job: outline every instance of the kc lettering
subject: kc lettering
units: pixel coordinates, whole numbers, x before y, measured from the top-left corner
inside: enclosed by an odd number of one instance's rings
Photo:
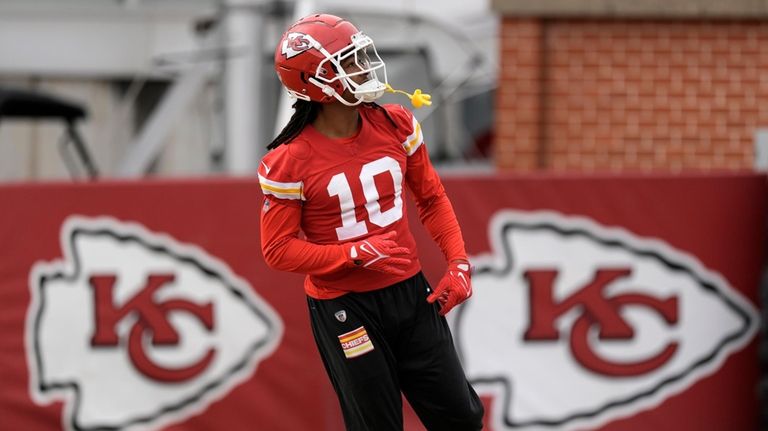
[[[662,300],[640,292],[623,294],[611,297],[607,296],[606,288],[618,279],[628,278],[633,270],[626,268],[621,269],[601,269],[596,272],[593,280],[561,301],[556,301],[553,296],[553,286],[558,274],[558,270],[528,270],[523,273],[529,285],[530,311],[530,322],[524,336],[529,341],[549,341],[560,340],[561,334],[556,328],[557,320],[564,314],[574,309],[581,310],[581,316],[574,322],[569,335],[571,352],[575,360],[590,371],[607,376],[636,376],[645,374],[661,366],[670,359],[677,349],[678,343],[673,341],[668,343],[661,352],[644,359],[627,362],[613,361],[604,357],[590,346],[588,338],[591,329],[597,328],[600,340],[631,340],[636,332],[621,314],[625,307],[642,306],[658,315],[667,324],[672,326],[678,322],[677,296]]]
[[[214,331],[213,305],[209,302],[203,305],[182,299],[176,299],[156,302],[155,293],[165,285],[173,282],[175,277],[170,274],[148,276],[146,285],[142,290],[120,307],[114,305],[113,291],[117,277],[113,275],[94,275],[89,278],[94,294],[94,314],[95,330],[90,344],[95,347],[118,347],[119,340],[116,330],[118,323],[130,315],[136,316],[128,338],[128,354],[133,365],[146,377],[163,382],[176,383],[185,381],[198,375],[206,369],[213,359],[216,350],[209,348],[203,357],[188,366],[171,368],[157,364],[147,353],[142,341],[145,336],[151,336],[152,346],[177,346],[180,342],[180,336],[169,320],[169,314],[173,312],[183,312],[192,316],[209,331]]]
[[[36,263],[30,275],[31,300],[27,316],[27,360],[30,372],[30,396],[38,404],[63,402],[64,427],[68,430],[131,429],[139,422],[145,430],[157,430],[205,410],[212,401],[224,398],[230,390],[251,377],[260,361],[269,356],[278,345],[282,332],[281,320],[268,303],[257,295],[257,289],[236,275],[225,263],[192,245],[181,243],[167,235],[152,232],[140,225],[107,218],[70,217],[61,229],[62,260]]]
[[[475,267],[473,300],[463,304],[452,321],[454,337],[468,376],[479,394],[494,398],[488,415],[494,430],[523,431],[597,429],[607,423],[659,405],[717,370],[728,356],[744,347],[754,337],[759,319],[754,306],[718,274],[704,267],[695,257],[655,239],[642,238],[620,228],[602,226],[589,219],[546,212],[499,211],[488,224],[492,253],[469,257]]]

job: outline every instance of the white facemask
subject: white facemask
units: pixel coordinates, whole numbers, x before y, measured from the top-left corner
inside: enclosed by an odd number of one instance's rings
[[[326,94],[333,95],[336,99],[349,106],[353,106],[363,103],[370,103],[382,96],[388,84],[385,64],[378,54],[371,38],[360,31],[351,37],[352,42],[348,48],[343,49],[336,54],[331,56],[324,52],[327,58],[319,64],[318,71],[327,66],[330,62],[337,73],[333,79],[325,79],[318,73],[309,81],[329,90]],[[356,98],[358,102],[349,102],[327,85],[337,81],[341,81],[346,89],[350,91]],[[351,57],[354,57],[355,71],[350,73],[345,72],[340,64]],[[354,83],[353,76],[366,75],[369,79],[361,84]]]

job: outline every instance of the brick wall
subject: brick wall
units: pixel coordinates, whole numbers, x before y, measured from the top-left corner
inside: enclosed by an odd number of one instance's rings
[[[752,169],[754,153],[754,133],[757,127],[768,127],[768,23],[757,21],[732,21],[567,20],[532,18],[503,18],[501,29],[501,71],[497,103],[495,157],[497,166],[503,170],[529,171],[536,170],[604,172],[609,171],[682,171],[720,169]]]

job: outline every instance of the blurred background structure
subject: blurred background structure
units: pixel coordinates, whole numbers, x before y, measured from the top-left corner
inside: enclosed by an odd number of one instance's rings
[[[320,9],[347,16],[373,36],[387,60],[392,84],[406,89],[421,88],[434,93],[435,105],[417,114],[424,123],[435,161],[443,167],[491,171],[551,171],[584,172],[737,170],[768,166],[768,109],[763,101],[768,96],[766,3],[746,0],[723,2],[524,1],[496,0],[492,2],[430,1],[361,4],[351,1],[185,0],[1,0],[0,5],[0,86],[62,95],[82,104],[90,112],[82,131],[104,176],[248,174],[289,111],[272,69],[272,48],[285,26],[303,12]],[[54,145],[58,132],[53,124],[5,122],[0,130],[0,180],[64,178],[68,175]],[[384,101],[403,103],[402,99],[390,97]]]
[[[85,107],[89,114],[82,131],[103,177],[175,176],[252,173],[265,147],[289,116],[290,108],[273,70],[273,51],[279,37],[296,16],[319,10],[346,16],[373,37],[387,64],[391,83],[397,88],[421,88],[433,94],[434,106],[419,112],[436,161],[464,167],[471,161],[482,169],[488,169],[497,69],[497,17],[485,4],[465,4],[460,1],[391,2],[367,6],[353,1],[185,0],[91,0],[39,1],[1,0],[0,5],[0,87],[44,92],[70,98]],[[9,122],[0,127],[0,180],[52,179],[69,177],[54,144],[59,132],[54,124]],[[407,103],[404,98],[386,97],[384,102]]]

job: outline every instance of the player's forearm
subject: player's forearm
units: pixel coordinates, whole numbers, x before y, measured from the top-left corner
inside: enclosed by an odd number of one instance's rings
[[[343,267],[347,262],[345,251],[341,245],[319,245],[298,238],[301,221],[301,207],[283,203],[273,198],[265,206],[261,214],[261,248],[265,261],[269,267],[283,271],[297,272],[307,274],[318,275],[332,272]]]
[[[443,253],[448,262],[460,259],[467,259],[463,237],[459,224],[452,206],[445,192],[441,188],[441,192],[428,201],[417,202],[421,222],[426,228]]]
[[[275,240],[263,246],[263,252],[265,261],[269,267],[277,270],[315,275],[320,275],[330,273],[342,268],[347,264],[347,259],[343,248],[338,245],[319,245],[291,237],[284,237]]]
[[[467,259],[462,234],[452,206],[443,187],[439,177],[430,162],[426,150],[423,146],[409,158],[407,181],[416,201],[420,219],[442,251],[447,261],[459,259]]]

